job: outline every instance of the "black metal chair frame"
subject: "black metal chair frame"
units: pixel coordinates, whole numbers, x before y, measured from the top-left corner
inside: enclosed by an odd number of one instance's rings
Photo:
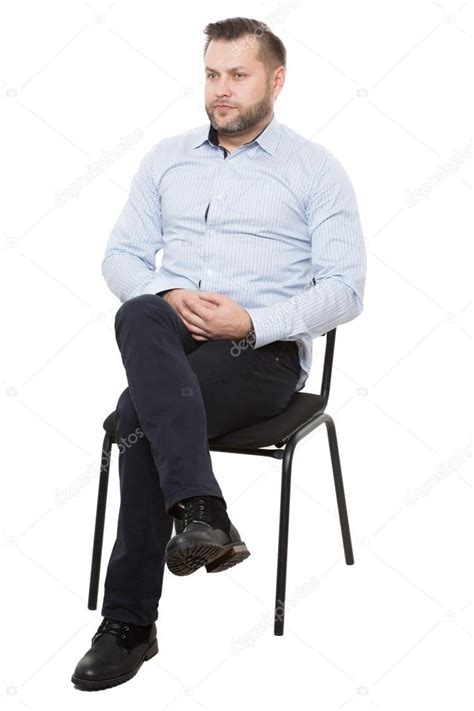
[[[354,559],[340,461],[335,425],[333,419],[325,411],[329,395],[333,361],[336,328],[326,333],[326,343],[321,390],[321,395],[296,392],[292,400],[311,397],[317,399],[317,405],[314,412],[294,429],[274,443],[275,449],[256,448],[247,448],[212,444],[225,439],[227,434],[209,441],[209,450],[223,452],[271,457],[282,460],[279,532],[277,562],[276,589],[274,613],[274,635],[281,636],[284,631],[284,626],[290,499],[292,461],[296,446],[304,437],[324,423],[327,431],[345,559],[346,565],[353,565]],[[88,604],[88,609],[97,610],[97,602],[104,528],[110,462],[112,445],[116,440],[114,427],[109,426],[114,414],[113,412],[104,422],[105,433],[102,450],[91,568]]]

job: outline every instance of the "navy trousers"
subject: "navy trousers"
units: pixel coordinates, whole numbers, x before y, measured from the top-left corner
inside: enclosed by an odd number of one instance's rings
[[[108,565],[104,588],[102,616],[142,625],[149,624],[157,619],[165,564],[165,547],[172,534],[174,518],[168,512],[174,503],[189,496],[214,495],[225,498],[214,475],[207,439],[254,424],[279,413],[286,408],[295,391],[300,369],[297,347],[295,341],[276,341],[254,350],[243,341],[218,339],[205,341],[196,341],[180,317],[168,302],[159,295],[147,294],[129,299],[120,306],[115,317],[116,337],[129,385],[119,398],[116,409],[116,433],[119,453],[120,505],[116,538]]]

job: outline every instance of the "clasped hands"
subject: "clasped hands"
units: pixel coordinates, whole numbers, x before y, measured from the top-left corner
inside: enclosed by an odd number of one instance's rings
[[[204,292],[177,288],[166,293],[163,297],[177,312],[195,340],[202,341],[217,339],[241,339],[247,335],[251,328],[252,324],[250,316],[247,311],[229,297],[215,292]]]

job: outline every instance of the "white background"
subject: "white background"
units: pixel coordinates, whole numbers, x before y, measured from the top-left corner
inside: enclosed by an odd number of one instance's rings
[[[11,2],[0,23],[1,201],[1,389],[2,425],[0,693],[2,708],[41,710],[62,703],[72,708],[127,708],[139,698],[159,709],[313,708],[331,710],[467,709],[471,653],[472,481],[469,406],[472,266],[467,221],[472,179],[468,64],[471,52],[470,3],[450,1],[214,2],[52,2]],[[279,500],[279,463],[263,458],[212,453],[214,468],[232,516],[253,554],[244,564],[218,575],[173,576],[166,569],[158,625],[159,653],[128,683],[92,696],[75,690],[69,678],[101,620],[100,612],[86,609],[103,422],[127,384],[112,326],[119,303],[102,278],[100,266],[108,235],[126,199],[133,174],[145,152],[157,141],[208,121],[204,110],[203,29],[207,23],[238,15],[265,20],[285,44],[289,56],[286,84],[274,107],[278,120],[331,150],[347,170],[357,194],[369,258],[364,311],[356,320],[338,328],[329,408],[337,426],[356,565],[345,566],[325,428],[316,430],[297,447],[293,470],[285,635],[274,637],[272,617],[276,566]],[[119,500],[117,450],[113,450],[99,604],[106,566],[115,536]],[[317,339],[307,392],[319,392],[324,339]],[[142,137],[110,164],[98,162],[136,130]],[[99,164],[95,177],[72,194],[72,187]]]

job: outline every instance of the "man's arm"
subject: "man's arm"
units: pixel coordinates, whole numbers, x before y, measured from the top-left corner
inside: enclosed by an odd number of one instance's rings
[[[356,198],[351,182],[339,161],[328,151],[322,173],[315,180],[307,200],[307,212],[308,228],[311,239],[312,260],[315,283],[299,294],[269,306],[246,309],[250,316],[255,330],[255,349],[277,340],[294,339],[298,336],[310,335],[313,339],[358,316],[362,312],[366,270],[366,255]]]
[[[176,279],[172,280],[156,275],[155,255],[163,246],[160,198],[154,178],[155,172],[156,144],[144,156],[132,181],[129,196],[109,237],[101,267],[102,273],[111,291],[123,302],[135,296],[146,293],[155,294],[160,291],[180,286],[188,288],[193,288],[184,278],[182,284],[178,284]]]

